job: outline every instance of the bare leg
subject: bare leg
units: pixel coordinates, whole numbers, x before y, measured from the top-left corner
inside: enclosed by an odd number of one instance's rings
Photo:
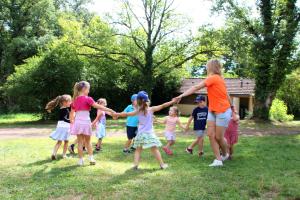
[[[203,135],[202,137],[198,137],[198,143],[199,149],[199,153],[202,152],[203,152],[203,144],[204,140]]]
[[[227,144],[224,138],[224,133],[226,128],[224,127],[216,126],[216,139],[222,151],[222,155],[226,155],[227,153]]]
[[[170,149],[170,148],[175,142],[172,140],[168,140],[168,141],[165,147],[169,149]]]
[[[52,155],[56,156],[57,152],[60,147],[62,143],[62,141],[57,141],[56,145],[54,147]]]
[[[208,127],[207,134],[208,134],[211,146],[212,149],[214,153],[217,160],[222,160],[221,158],[219,149],[219,145],[216,140],[216,129],[215,122],[213,121],[207,121]]]
[[[126,149],[128,149],[130,146],[132,142],[132,140],[130,139],[128,139],[125,144],[124,147]]]
[[[162,159],[161,155],[157,147],[152,147],[151,150],[157,161],[159,162],[160,166],[164,165],[164,163]]]
[[[64,141],[63,154],[63,156],[65,156],[68,148],[68,141]]]
[[[142,148],[143,147],[137,147],[135,152],[134,159],[134,166],[136,166],[136,168],[139,164],[141,156]]]
[[[83,137],[85,136],[81,135],[77,135],[78,147],[78,155],[81,160],[83,157]]]
[[[85,141],[85,146],[87,149],[88,155],[91,156],[93,155],[93,151],[92,146],[90,140],[91,137],[86,135],[84,135],[84,141],[85,139],[84,143]]]
[[[197,145],[199,144],[198,137],[197,139],[192,142],[192,143],[188,148],[188,149],[192,149]]]
[[[96,146],[98,148],[102,148],[102,138],[99,138]]]

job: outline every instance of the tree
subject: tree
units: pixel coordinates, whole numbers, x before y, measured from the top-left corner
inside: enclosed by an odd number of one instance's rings
[[[254,60],[253,73],[255,77],[256,84],[255,93],[255,105],[254,116],[258,118],[268,120],[269,118],[269,110],[277,91],[283,83],[287,74],[295,67],[292,63],[297,45],[295,41],[295,37],[297,33],[300,19],[299,9],[296,5],[296,0],[280,0],[276,1],[272,0],[259,0],[256,5],[259,11],[259,17],[257,18],[251,17],[249,9],[240,5],[236,0],[218,0],[216,6],[216,7],[221,8],[226,12],[228,17],[233,18],[239,26],[244,28],[244,33],[252,37],[252,56]]]
[[[134,5],[131,0],[122,0],[123,10],[118,17],[118,19],[112,22],[116,31],[113,36],[114,37],[118,38],[119,45],[109,50],[100,48],[89,44],[84,45],[98,51],[93,54],[97,56],[101,55],[106,58],[125,65],[133,70],[138,70],[143,77],[141,81],[142,88],[148,91],[150,95],[156,83],[156,77],[155,72],[167,63],[171,65],[168,66],[168,73],[174,69],[182,67],[182,65],[196,56],[207,51],[196,51],[197,43],[188,31],[183,34],[184,25],[188,22],[183,22],[173,10],[173,0],[137,0]],[[176,61],[173,63],[167,62],[171,60]],[[137,8],[141,6],[141,11]],[[165,51],[167,47],[168,51]]]

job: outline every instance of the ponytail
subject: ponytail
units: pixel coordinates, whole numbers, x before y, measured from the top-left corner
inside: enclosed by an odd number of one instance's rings
[[[138,109],[139,112],[143,112],[144,115],[148,114],[147,113],[147,109],[149,105],[148,106],[148,102],[146,102],[141,99],[137,99]]]
[[[50,113],[57,105],[58,107],[58,103],[59,105],[62,97],[63,96],[57,96],[56,98],[47,103],[46,107],[45,108],[47,111],[48,112]]]
[[[67,101],[71,101],[72,99],[70,95],[64,94],[65,95],[58,96],[54,99],[47,103],[46,107],[45,108],[49,113],[56,107],[59,105],[60,106],[61,106],[63,102]]]

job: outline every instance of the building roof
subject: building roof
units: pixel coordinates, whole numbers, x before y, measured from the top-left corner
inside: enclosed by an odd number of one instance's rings
[[[225,80],[228,92],[231,95],[254,95],[255,89],[254,91],[255,85],[255,81],[252,79],[242,78],[244,79],[236,78],[225,78]],[[178,91],[180,93],[182,93],[191,87],[203,80],[205,79],[201,78],[188,78],[183,80],[181,86]],[[207,92],[206,88],[205,88],[195,92],[198,94],[207,94]]]

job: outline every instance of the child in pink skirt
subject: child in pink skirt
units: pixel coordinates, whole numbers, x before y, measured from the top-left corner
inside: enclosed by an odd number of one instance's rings
[[[167,141],[167,143],[163,148],[163,149],[167,155],[173,155],[173,153],[170,147],[175,144],[176,134],[175,136],[176,126],[178,123],[179,127],[185,130],[185,127],[182,125],[178,116],[179,115],[179,111],[177,107],[175,106],[174,106],[169,109],[169,116],[166,117],[164,121],[165,127],[165,137]]]
[[[232,159],[233,151],[233,147],[238,141],[238,132],[239,120],[240,118],[238,114],[237,114],[232,117],[226,130],[224,136],[227,142],[228,150],[229,154],[229,158],[227,159],[231,160]]]
[[[92,98],[88,96],[90,88],[90,84],[85,81],[80,81],[74,85],[74,89],[73,102],[71,108],[70,119],[72,126],[71,134],[77,136],[78,141],[78,145],[79,165],[84,165],[83,158],[83,146],[86,146],[89,156],[89,160],[91,165],[97,164],[93,157],[93,152],[90,140],[92,133],[92,125],[90,117],[90,111],[91,107],[93,107],[105,111],[113,113],[116,113],[112,110],[96,103]]]

